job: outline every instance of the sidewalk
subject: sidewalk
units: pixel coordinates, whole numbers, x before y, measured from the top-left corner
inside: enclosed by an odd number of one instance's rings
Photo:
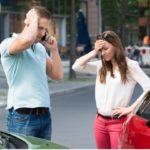
[[[69,61],[63,61],[63,67],[64,77],[62,81],[58,81],[50,80],[50,79],[48,80],[50,92],[50,95],[62,94],[70,92],[75,92],[76,90],[76,92],[81,90],[85,90],[93,86],[94,89],[95,77],[96,76],[85,74],[81,74],[77,73],[76,75],[76,79],[72,80],[70,80],[68,79],[69,71]],[[7,90],[8,92],[7,88],[1,88],[0,86],[0,107],[6,106],[7,94]],[[2,85],[6,87],[8,86],[4,85]],[[4,81],[5,79],[3,75]]]
[[[58,81],[48,80],[49,83],[50,95],[61,94],[62,94],[70,92],[74,92],[82,90],[85,90],[93,86],[94,89],[95,80],[95,76],[86,74],[82,74],[78,73],[76,74],[76,78],[77,79],[71,80],[68,79],[69,69],[69,61],[63,61],[63,67],[64,77],[62,81]],[[6,106],[7,92],[7,88],[0,88],[0,107],[5,106]],[[149,75],[150,77],[150,68],[145,68],[147,69],[143,69],[145,73]],[[3,76],[4,80],[6,79]]]

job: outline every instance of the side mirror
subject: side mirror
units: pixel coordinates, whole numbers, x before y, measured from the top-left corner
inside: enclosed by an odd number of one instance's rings
[[[146,123],[147,126],[150,127],[150,121],[149,119]]]

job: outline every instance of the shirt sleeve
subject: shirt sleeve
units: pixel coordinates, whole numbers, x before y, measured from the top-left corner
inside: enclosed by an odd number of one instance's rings
[[[9,48],[11,43],[12,43],[13,39],[9,38],[7,39],[6,39],[3,41],[2,42],[0,45],[0,52],[1,56],[6,57],[6,56],[10,56],[8,49]]]
[[[132,76],[137,83],[139,83],[143,90],[143,92],[139,98],[138,97],[137,101],[141,101],[144,97],[146,93],[150,90],[150,79],[144,72],[140,67],[138,63],[139,62],[133,61],[132,60],[132,64],[129,66],[129,70]]]
[[[89,62],[86,64],[82,66],[80,65],[76,62],[73,64],[72,69],[77,72],[86,73],[92,74],[95,75],[97,74],[97,70],[101,68],[102,64],[101,61],[92,61],[90,62]]]

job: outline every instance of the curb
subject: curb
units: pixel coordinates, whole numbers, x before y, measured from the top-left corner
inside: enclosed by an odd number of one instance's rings
[[[89,89],[94,88],[95,84],[94,82],[93,84],[85,85],[81,87],[72,88],[68,89],[60,90],[56,92],[50,92],[50,96],[53,96],[65,94],[76,92],[78,92],[82,90],[83,91],[84,90],[85,91]]]

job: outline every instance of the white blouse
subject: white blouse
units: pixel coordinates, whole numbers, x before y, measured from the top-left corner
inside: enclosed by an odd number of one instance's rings
[[[124,107],[128,106],[129,103],[131,99],[136,83],[138,82],[141,86],[143,90],[143,92],[139,98],[138,97],[137,101],[141,102],[146,92],[150,90],[150,79],[142,70],[137,62],[128,58],[126,58],[129,71],[128,75],[127,73],[127,77],[128,81],[124,84],[121,80],[121,76],[119,70],[115,70],[114,75],[115,75],[114,79],[113,77],[111,77],[110,73],[111,72],[107,73],[106,80],[106,84],[101,83],[100,80],[99,71],[102,66],[102,64],[101,60],[97,61],[89,62],[85,65],[83,66],[81,66],[77,63],[75,63],[72,67],[74,71],[80,72],[94,74],[96,75],[95,91],[95,95],[96,105],[98,112],[104,115],[112,115],[112,109],[114,108],[123,106]]]

